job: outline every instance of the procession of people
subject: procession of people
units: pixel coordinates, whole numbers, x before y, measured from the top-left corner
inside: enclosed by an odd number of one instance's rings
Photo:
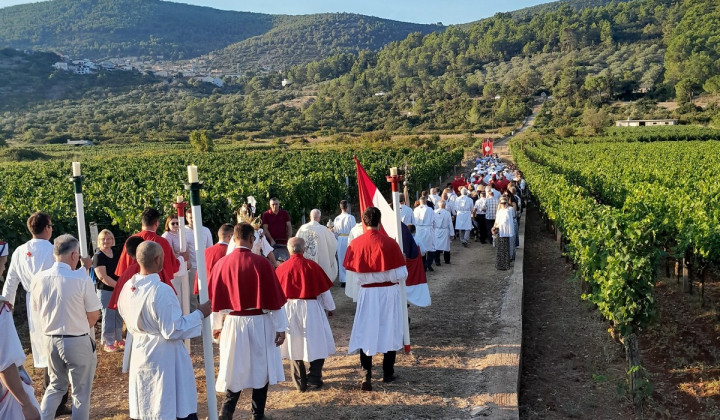
[[[373,390],[373,356],[383,353],[381,382],[396,381],[395,363],[399,349],[409,348],[407,304],[425,308],[431,301],[426,272],[450,263],[451,243],[457,239],[467,248],[473,235],[476,242],[492,242],[497,249],[496,269],[509,269],[517,242],[517,224],[526,188],[520,172],[513,172],[496,157],[479,158],[470,177],[459,176],[442,191],[435,187],[418,199],[413,209],[406,205],[406,197],[400,195],[398,214],[401,240],[388,237],[381,222],[381,209],[372,205],[362,209],[358,224],[346,199],[339,203],[340,214],[324,226],[320,209],[310,211],[310,221],[293,233],[290,216],[275,196],[269,200],[269,209],[258,219],[244,207],[238,212],[237,224],[224,223],[217,232],[218,243],[213,244],[211,231],[199,225],[200,243],[195,243],[192,211],[186,213],[189,226],[179,226],[178,215],[168,215],[163,236],[157,235],[161,214],[156,208],[146,208],[141,215],[141,231],[127,239],[121,250],[113,249],[115,238],[110,230],[102,230],[94,258],[81,258],[80,242],[73,235],[63,234],[51,242],[53,227],[50,216],[39,211],[29,216],[27,226],[33,239],[14,250],[0,299],[0,323],[8,324],[19,284],[25,291],[34,366],[47,369],[42,405],[35,400],[21,364],[14,327],[0,346],[0,391],[11,390],[10,400],[0,400],[0,413],[21,413],[23,417],[49,419],[72,412],[72,419],[88,419],[98,351],[123,352],[123,372],[129,372],[129,417],[133,419],[197,419],[197,390],[192,362],[184,341],[201,335],[207,316],[219,355],[215,391],[223,396],[218,418],[232,419],[242,390],[251,389],[251,417],[264,419],[269,386],[286,381],[283,358],[290,363],[290,380],[299,392],[323,389],[323,362],[337,350],[330,322],[336,308],[331,290],[336,282],[357,305],[347,352],[359,355],[361,391]],[[182,271],[189,272],[183,291],[173,281]],[[209,301],[199,297],[198,282],[206,280]],[[95,339],[95,324],[103,313],[99,348]],[[65,407],[68,395],[72,395],[72,408]],[[200,267],[197,251],[205,255]],[[183,300],[190,301],[190,309],[183,308]]]

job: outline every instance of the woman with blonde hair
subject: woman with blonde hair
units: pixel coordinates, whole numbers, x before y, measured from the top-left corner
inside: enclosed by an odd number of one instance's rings
[[[124,349],[125,343],[122,337],[122,329],[123,321],[117,310],[108,308],[108,303],[111,297],[118,278],[115,274],[115,271],[120,257],[120,253],[113,250],[115,243],[115,238],[112,232],[107,229],[103,229],[98,236],[98,251],[93,257],[93,261],[94,273],[97,280],[96,285],[98,296],[102,304],[102,313],[101,344],[103,344],[105,352],[114,352]]]

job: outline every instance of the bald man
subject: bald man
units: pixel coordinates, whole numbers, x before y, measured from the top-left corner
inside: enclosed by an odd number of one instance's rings
[[[209,301],[199,305],[197,310],[183,317],[178,300],[172,288],[161,281],[158,274],[163,267],[164,253],[160,244],[146,240],[137,247],[136,258],[141,271],[131,278],[122,290],[118,302],[118,309],[133,337],[129,373],[129,396],[130,418],[135,419],[176,419],[197,420],[197,391],[192,363],[182,340],[200,336],[202,327],[202,320],[211,313],[211,306]]]
[[[320,265],[330,280],[334,281],[338,274],[338,263],[336,259],[336,254],[338,247],[338,242],[333,233],[327,227],[320,223],[321,219],[321,213],[319,209],[313,209],[310,213],[310,222],[301,226],[296,235],[304,240],[305,244],[305,251],[304,256]]]

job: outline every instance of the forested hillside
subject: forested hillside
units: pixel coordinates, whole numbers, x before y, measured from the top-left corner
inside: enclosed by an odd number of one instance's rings
[[[166,59],[185,59],[199,56],[254,37],[261,37],[219,54],[234,69],[237,62],[256,71],[258,64],[306,63],[342,51],[355,52],[363,48],[376,49],[393,40],[403,39],[409,32],[418,31],[425,33],[443,28],[435,25],[423,25],[398,22],[366,16],[345,14],[331,15],[287,16],[242,12],[226,11],[159,0],[55,0],[9,7],[0,8],[0,47],[52,51],[78,58],[98,58],[133,56],[162,57]]]
[[[331,135],[344,133],[382,130],[392,133],[433,132],[478,132],[519,123],[528,113],[536,97],[543,93],[553,98],[545,102],[535,123],[539,130],[569,134],[582,130],[587,134],[601,132],[614,118],[673,117],[685,122],[720,125],[718,106],[712,103],[701,110],[690,101],[701,92],[720,94],[720,50],[715,42],[720,36],[720,5],[712,0],[634,0],[578,10],[566,3],[529,16],[501,13],[467,27],[455,26],[426,35],[415,33],[376,52],[368,50],[337,55],[277,72],[257,73],[227,80],[222,88],[185,79],[143,79],[116,83],[110,93],[100,87],[116,75],[95,74],[95,87],[76,90],[62,101],[35,102],[25,108],[9,107],[0,110],[0,133],[10,140],[42,142],[62,136],[121,141],[186,139],[192,130],[208,130],[213,136],[241,140],[255,137]],[[679,108],[672,110],[657,106],[657,102],[678,99]],[[283,88],[281,80],[288,79],[292,84]]]

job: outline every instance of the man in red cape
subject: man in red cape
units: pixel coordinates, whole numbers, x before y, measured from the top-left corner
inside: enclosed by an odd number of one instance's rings
[[[283,357],[289,359],[293,381],[300,392],[304,392],[309,386],[316,388],[322,387],[322,368],[327,357],[335,353],[335,344],[327,317],[335,310],[335,304],[330,291],[333,283],[319,264],[304,257],[305,241],[299,237],[289,239],[287,246],[290,256],[289,260],[280,265],[276,271],[281,286],[288,300],[285,307],[289,327],[286,340],[282,347]],[[306,371],[305,362],[309,362],[309,375]]]
[[[271,263],[265,257],[251,253],[255,230],[251,224],[239,223],[234,230],[236,249],[216,263],[211,272],[208,290],[213,312],[221,312],[226,317],[214,317],[213,322],[213,335],[220,335],[220,362],[215,391],[226,393],[219,417],[220,420],[231,420],[242,389],[253,388],[251,410],[254,420],[263,418],[267,396],[268,386],[285,380],[279,346],[284,342],[287,322],[284,306],[286,299]]]
[[[133,236],[140,236],[145,240],[149,240],[160,244],[164,253],[164,258],[162,270],[159,274],[162,282],[167,284],[174,288],[172,285],[172,280],[175,274],[180,268],[179,263],[170,244],[167,240],[156,233],[160,222],[160,214],[155,208],[146,208],[142,214],[142,231]],[[122,276],[125,271],[132,262],[124,249],[120,257],[115,273],[118,276]]]
[[[228,223],[224,223],[219,229],[218,234],[219,242],[216,244],[205,250],[205,256],[206,270],[207,276],[206,278],[209,282],[211,271],[219,259],[226,256],[229,242],[231,241],[234,230],[234,226]],[[199,296],[198,279],[197,272],[194,281],[194,294]]]
[[[357,307],[348,349],[350,354],[359,352],[361,365],[365,372],[365,377],[361,385],[362,391],[371,391],[372,356],[378,353],[384,353],[383,364],[383,382],[392,382],[397,378],[394,373],[394,366],[397,350],[403,347],[403,331],[404,327],[402,301],[398,283],[408,276],[404,255],[398,244],[388,236],[380,231],[381,211],[375,207],[369,207],[362,213],[362,222],[367,232],[355,239],[349,244],[343,265],[349,271],[354,272],[360,287],[358,294]]]

